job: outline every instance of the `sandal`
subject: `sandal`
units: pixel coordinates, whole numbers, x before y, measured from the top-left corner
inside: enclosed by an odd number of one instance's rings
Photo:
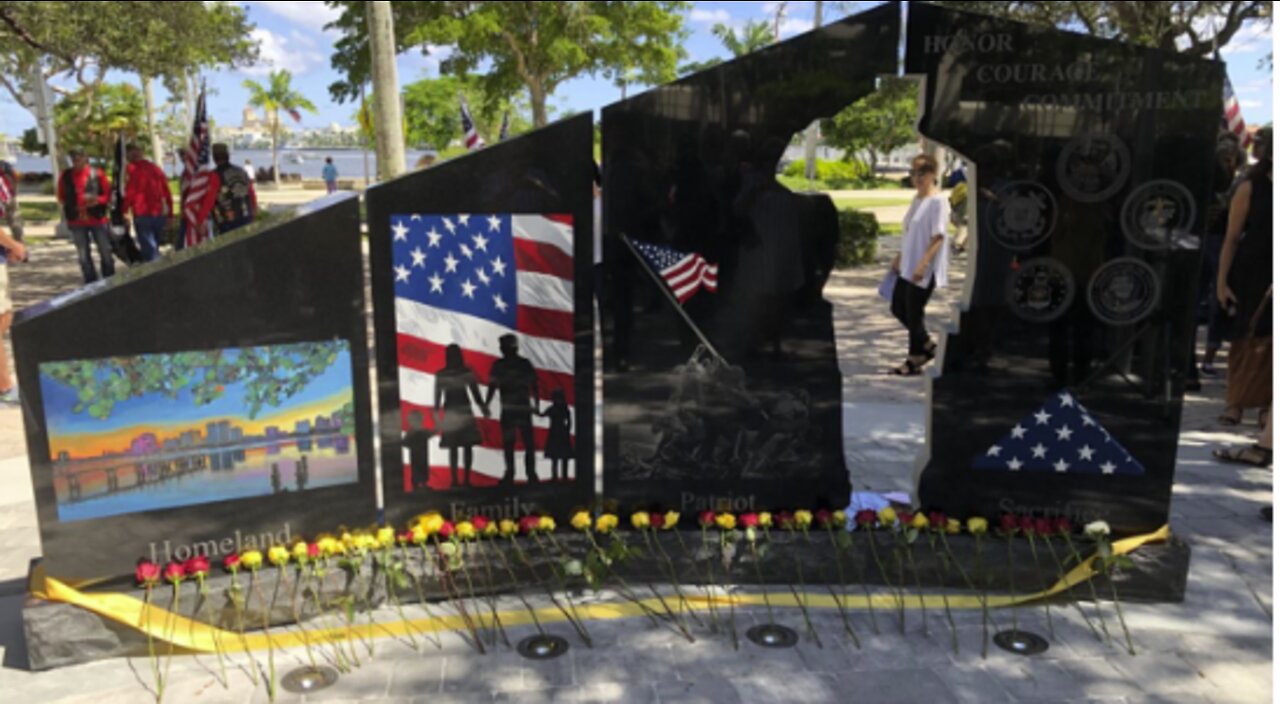
[[[1240,425],[1243,415],[1243,409],[1227,409],[1218,419],[1219,424],[1227,426],[1235,426]]]
[[[931,361],[936,357],[936,353],[938,349],[938,344],[931,339],[927,344],[924,350],[924,355],[927,361]]]
[[[916,376],[921,374],[922,367],[909,359],[901,365],[890,370],[888,373],[895,376]]]
[[[1213,456],[1220,461],[1236,464],[1240,464],[1264,468],[1272,465],[1272,450],[1255,444],[1249,447],[1219,448],[1213,452]]]

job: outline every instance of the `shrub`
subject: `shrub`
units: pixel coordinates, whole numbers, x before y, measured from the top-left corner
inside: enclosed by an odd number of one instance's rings
[[[849,268],[873,263],[876,256],[878,239],[880,232],[879,224],[874,215],[854,210],[840,210],[839,215],[839,238],[836,251],[836,268]]]
[[[863,187],[870,179],[870,171],[865,164],[857,160],[847,161],[831,161],[818,159],[816,163],[816,181],[821,182],[828,188],[837,189]],[[805,164],[804,159],[793,161],[785,168],[783,175],[794,178],[805,178]]]

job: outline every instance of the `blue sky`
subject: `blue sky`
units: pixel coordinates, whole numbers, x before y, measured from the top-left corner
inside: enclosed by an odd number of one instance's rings
[[[244,78],[262,80],[273,68],[289,68],[295,75],[295,85],[317,105],[318,114],[303,114],[303,127],[323,127],[332,123],[351,124],[355,106],[332,103],[326,87],[337,78],[328,61],[336,35],[322,28],[337,15],[321,2],[243,2],[261,45],[262,64],[245,69],[209,74],[209,85],[217,92],[208,100],[213,118],[222,125],[239,125],[248,94],[240,85]],[[1257,64],[1272,48],[1271,33],[1255,28],[1241,32],[1223,54],[1248,123],[1259,124],[1271,121],[1273,92],[1271,73]],[[729,54],[709,31],[716,22],[740,24],[748,20],[773,19],[779,2],[694,2],[686,23],[691,35],[685,45],[691,60],[701,61]],[[560,112],[594,111],[620,98],[619,90],[607,80],[585,77],[561,85],[550,102]],[[427,57],[415,51],[398,59],[401,83],[438,75],[439,60],[448,49],[442,48]],[[0,93],[0,132],[14,137],[35,124],[29,112],[15,105],[5,93]],[[812,28],[813,2],[789,2],[779,29],[785,38]],[[863,2],[827,3],[823,21],[829,22],[876,3]],[[112,73],[109,80],[136,82],[136,77]]]

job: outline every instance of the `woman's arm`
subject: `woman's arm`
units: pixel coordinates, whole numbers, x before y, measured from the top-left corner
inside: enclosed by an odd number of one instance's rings
[[[1236,300],[1235,295],[1228,286],[1229,273],[1233,263],[1248,215],[1253,184],[1249,181],[1245,181],[1238,187],[1230,207],[1227,232],[1221,252],[1217,283],[1217,297],[1223,309]]]
[[[918,284],[924,284],[924,278],[945,241],[945,235],[934,235],[930,241],[929,245],[913,273],[912,281]]]

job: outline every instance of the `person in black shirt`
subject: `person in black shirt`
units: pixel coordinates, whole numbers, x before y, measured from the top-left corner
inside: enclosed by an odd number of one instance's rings
[[[536,371],[530,361],[520,356],[518,338],[514,335],[509,334],[501,337],[499,343],[503,358],[493,364],[490,374],[489,389],[484,404],[485,408],[489,407],[496,393],[501,392],[502,409],[500,419],[502,431],[505,466],[504,484],[513,484],[515,475],[515,445],[518,432],[523,441],[526,481],[531,484],[537,484],[538,478],[535,467],[535,446],[532,419],[533,415],[540,412]]]

